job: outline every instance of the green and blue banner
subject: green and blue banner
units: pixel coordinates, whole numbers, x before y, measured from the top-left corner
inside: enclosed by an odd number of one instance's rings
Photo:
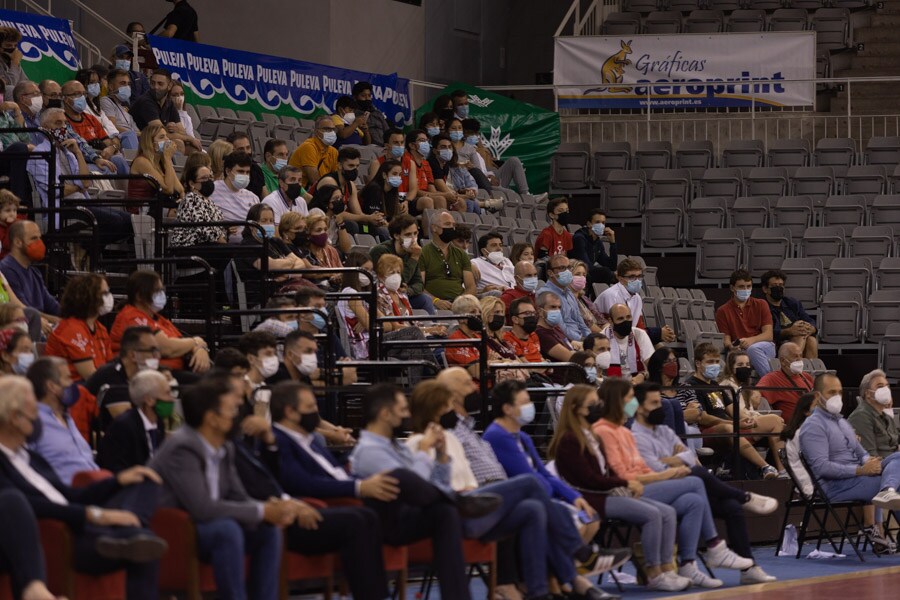
[[[22,38],[19,48],[23,56],[21,63],[23,70],[30,80],[37,82],[46,79],[52,79],[61,83],[73,79],[75,71],[81,66],[70,25],[67,20],[9,10],[0,10],[0,26],[15,28],[21,32]]]
[[[184,83],[187,102],[251,112],[259,117],[263,112],[308,118],[334,112],[335,103],[340,96],[351,95],[352,86],[358,81],[369,81],[373,87],[373,103],[392,122],[406,124],[410,118],[409,80],[397,76],[370,73],[167,38],[149,36],[149,41],[159,66],[169,70]]]

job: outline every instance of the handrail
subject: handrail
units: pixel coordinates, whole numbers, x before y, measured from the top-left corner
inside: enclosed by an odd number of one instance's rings
[[[574,17],[576,28],[580,20],[580,8],[581,0],[573,0],[573,1],[562,20],[553,37],[557,37],[561,36],[563,31],[570,20]],[[576,32],[575,35],[579,35]]]
[[[75,41],[82,45],[90,52],[97,55],[99,60],[108,63],[110,62],[103,54],[99,47],[94,44],[81,34],[74,30],[74,27],[72,31]],[[47,9],[38,4],[32,0],[17,0],[33,10],[45,16],[53,17],[54,15]]]
[[[77,7],[91,16],[107,29],[131,43],[131,37],[124,31],[117,27],[111,22],[94,10],[80,0],[67,0]]]

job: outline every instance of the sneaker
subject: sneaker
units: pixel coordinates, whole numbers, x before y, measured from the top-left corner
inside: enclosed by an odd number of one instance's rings
[[[884,536],[880,528],[875,526],[870,526],[863,529],[863,533],[867,538],[873,547],[873,551],[877,554],[887,553],[892,555],[896,550],[896,546],[890,539]]]
[[[156,561],[160,559],[168,549],[167,541],[153,535],[140,533],[130,537],[119,538],[108,536],[101,536],[96,539],[95,548],[99,555],[108,559],[136,563],[143,563]]]
[[[698,456],[711,456],[715,454],[715,452],[712,448],[704,447],[700,447],[695,451]]]
[[[767,480],[774,479],[778,477],[778,472],[772,465],[767,465],[761,469],[762,478]]]
[[[768,574],[759,566],[754,566],[749,569],[742,571],[740,577],[740,583],[744,585],[770,582],[778,580],[777,578]]]
[[[619,568],[632,557],[630,549],[610,549],[598,548],[589,559],[576,566],[579,574],[588,577]]]
[[[889,488],[880,492],[872,498],[872,503],[877,507],[893,510],[900,510],[900,494]]]
[[[664,572],[657,576],[648,580],[647,586],[647,590],[658,591],[673,592],[687,590],[691,585],[691,580],[680,576],[671,571]],[[671,577],[667,576],[670,574],[674,576]]]
[[[778,501],[771,497],[765,496],[750,492],[748,501],[744,503],[744,509],[752,513],[762,515],[770,514],[776,510],[778,506]]]
[[[499,198],[490,198],[484,201],[484,208],[488,210],[499,210],[503,205],[503,199]]]
[[[549,197],[549,193],[544,193],[537,195],[533,196],[535,202],[537,203],[541,203],[547,201]]]
[[[781,469],[783,470],[778,471],[778,479],[789,479],[790,477],[786,470],[787,469]]]
[[[719,567],[737,570],[742,570],[751,568],[755,562],[751,559],[742,557],[733,552],[724,541],[711,548],[708,548],[706,555],[706,562],[711,567]]]
[[[680,567],[678,571],[679,576],[689,579],[694,586],[712,589],[723,586],[723,581],[710,577],[702,572],[698,569],[695,561],[691,561]]]

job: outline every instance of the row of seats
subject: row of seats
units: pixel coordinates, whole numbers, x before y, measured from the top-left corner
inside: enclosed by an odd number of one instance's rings
[[[693,178],[702,177],[705,170],[713,168],[738,168],[743,176],[748,176],[752,168],[767,167],[784,167],[792,177],[800,167],[832,167],[834,178],[844,178],[849,168],[855,166],[885,166],[891,175],[900,163],[900,136],[871,137],[860,154],[857,149],[856,141],[851,138],[821,138],[814,147],[808,139],[777,139],[770,142],[767,149],[762,140],[731,140],[724,145],[721,155],[717,156],[711,140],[683,141],[675,151],[670,141],[641,141],[633,152],[630,142],[606,142],[598,144],[593,148],[586,142],[561,143],[551,160],[551,184],[554,189],[579,189],[603,186],[612,172],[626,170],[646,170],[648,178],[657,169],[689,169]]]
[[[753,8],[734,10],[727,19],[723,9],[694,9],[686,18],[677,10],[653,11],[643,18],[640,12],[615,12],[608,15],[601,26],[601,34],[606,35],[666,34],[688,33],[701,34],[731,32],[751,32],[772,31],[776,32],[816,30],[817,51],[826,52],[850,47],[851,33],[850,11],[845,8],[820,8],[811,13],[804,8],[779,8],[767,17],[765,10]]]
[[[845,9],[856,9],[865,8],[873,4],[865,0],[624,0],[621,10],[637,12],[645,14],[655,11],[677,11],[688,13],[700,9],[709,9],[730,12],[745,9],[772,11],[784,8],[799,8],[809,10],[815,10],[825,7],[833,7]]]
[[[812,258],[787,258],[783,260],[780,270],[784,272],[788,278],[791,296],[798,298],[809,311],[818,309],[826,292],[835,291],[862,291],[866,296],[877,291],[893,291],[895,295],[900,293],[900,257],[886,257],[874,262],[869,258],[841,257],[832,259],[827,266],[822,258]]]

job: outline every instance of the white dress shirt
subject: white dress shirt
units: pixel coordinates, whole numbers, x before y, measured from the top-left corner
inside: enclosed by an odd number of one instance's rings
[[[642,311],[643,301],[640,294],[632,294],[620,282],[603,291],[597,298],[594,303],[595,306],[608,320],[611,307],[616,304],[624,304],[628,306],[631,311],[634,326],[636,329],[642,316]]]
[[[504,258],[499,264],[495,264],[483,257],[479,257],[472,260],[472,264],[476,266],[481,274],[481,278],[477,284],[477,289],[480,293],[487,285],[493,285],[500,286],[506,289],[514,288],[516,285],[514,273],[514,267],[508,258]]]
[[[13,466],[27,482],[40,492],[50,501],[56,504],[65,506],[69,504],[66,498],[44,477],[31,466],[29,454],[25,448],[21,448],[16,451],[13,451],[0,443],[0,449],[7,457]]]
[[[145,431],[145,436],[147,440],[150,459],[155,455],[155,450],[152,437],[150,432],[157,430],[158,426],[157,423],[152,423],[140,409],[136,409],[142,421]]]

